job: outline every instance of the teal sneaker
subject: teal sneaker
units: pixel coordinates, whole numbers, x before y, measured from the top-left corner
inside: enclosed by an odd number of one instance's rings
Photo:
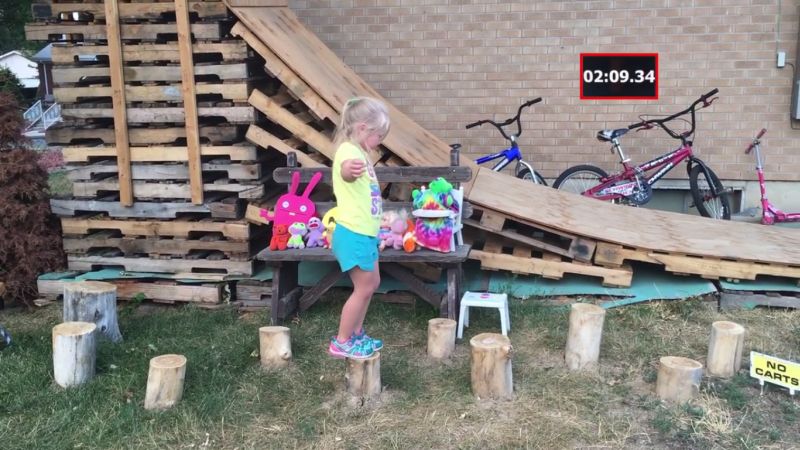
[[[328,350],[328,353],[335,358],[344,359],[342,358],[361,359],[365,359],[371,357],[374,352],[372,345],[366,345],[367,341],[357,341],[352,338],[343,343],[338,342],[335,336],[331,338]]]
[[[362,328],[360,333],[354,333],[352,339],[357,342],[359,341],[366,342],[371,342],[373,351],[380,351],[383,347],[383,343],[382,339],[379,339],[368,336],[363,328]]]

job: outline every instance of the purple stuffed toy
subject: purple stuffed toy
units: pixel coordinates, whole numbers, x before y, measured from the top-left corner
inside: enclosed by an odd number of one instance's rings
[[[306,236],[306,248],[323,247],[323,229],[321,220],[317,217],[313,217],[309,219],[307,228],[308,232]]]

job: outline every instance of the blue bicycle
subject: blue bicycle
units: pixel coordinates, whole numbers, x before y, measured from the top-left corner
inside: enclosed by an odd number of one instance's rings
[[[477,164],[482,164],[499,159],[499,161],[490,169],[497,172],[501,171],[511,163],[516,161],[515,176],[520,179],[527,180],[540,185],[547,186],[547,184],[542,176],[527,162],[523,159],[522,154],[517,141],[522,132],[520,117],[522,112],[525,108],[535,104],[541,102],[541,97],[526,102],[519,107],[517,114],[501,123],[498,123],[492,120],[479,120],[464,127],[468,129],[488,123],[495,126],[506,140],[510,141],[511,145],[510,147],[502,151],[481,157],[475,160]],[[507,134],[503,128],[514,123],[517,124],[517,134]],[[461,144],[452,144],[451,147],[455,149],[460,148]]]

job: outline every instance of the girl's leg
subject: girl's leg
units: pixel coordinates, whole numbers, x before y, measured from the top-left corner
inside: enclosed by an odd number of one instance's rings
[[[374,265],[373,271],[365,271],[356,266],[348,272],[355,288],[343,307],[337,338],[341,342],[348,340],[354,332],[361,329],[372,295],[378,287],[380,283],[380,275],[378,269],[378,262],[376,261]]]

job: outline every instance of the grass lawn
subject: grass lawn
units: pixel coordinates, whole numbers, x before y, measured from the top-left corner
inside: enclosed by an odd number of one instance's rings
[[[434,311],[418,302],[416,307],[375,303],[367,321],[371,333],[386,340],[380,370],[385,391],[379,404],[358,405],[343,392],[344,361],[330,359],[324,352],[328,337],[335,331],[343,294],[335,291],[291,325],[294,359],[289,369],[269,374],[259,369],[257,328],[269,322],[265,313],[240,315],[231,310],[208,310],[129,303],[120,306],[120,326],[125,339],[121,344],[99,341],[96,378],[80,388],[64,390],[53,384],[50,328],[60,322],[60,305],[27,312],[12,310],[0,312],[0,320],[16,338],[13,346],[0,352],[0,447],[4,449],[131,448],[444,448],[796,448],[800,443],[800,401],[784,390],[768,387],[763,396],[745,369],[730,381],[704,379],[700,397],[686,405],[665,405],[653,395],[658,357],[675,354],[705,361],[710,324],[716,320],[733,320],[748,328],[744,351],[756,350],[795,361],[800,360],[800,311],[763,310],[720,313],[708,302],[693,300],[635,305],[608,311],[601,353],[601,366],[596,373],[571,373],[562,364],[567,328],[567,310],[530,300],[512,303],[514,400],[476,403],[470,391],[468,337],[500,328],[495,312],[476,310],[453,359],[445,364],[430,363],[425,357],[427,319],[434,317]],[[144,411],[143,403],[149,358],[163,353],[181,353],[188,357],[185,393],[180,405],[161,414]]]

